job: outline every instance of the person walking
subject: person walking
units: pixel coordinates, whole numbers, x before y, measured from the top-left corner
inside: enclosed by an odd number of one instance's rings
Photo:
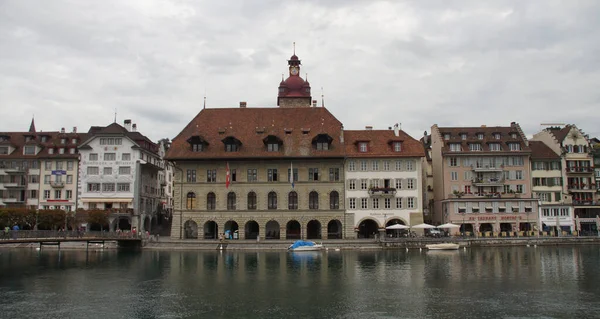
[[[19,230],[20,229],[18,225],[14,225],[12,229],[12,238],[16,240],[17,238],[17,233]]]
[[[10,227],[6,226],[5,225],[4,230],[3,238],[8,240],[9,239]]]

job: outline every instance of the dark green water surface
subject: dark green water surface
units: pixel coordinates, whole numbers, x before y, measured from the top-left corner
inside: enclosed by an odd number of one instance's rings
[[[5,249],[0,249],[0,318],[330,318],[600,318],[600,246],[554,247],[478,248],[456,251],[330,251],[319,253],[204,251],[168,251],[120,252],[114,250],[96,251]]]

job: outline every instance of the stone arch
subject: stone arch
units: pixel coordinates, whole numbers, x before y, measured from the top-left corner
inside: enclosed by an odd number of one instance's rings
[[[375,238],[375,237],[379,230],[379,226],[378,222],[371,218],[364,218],[358,223],[357,230],[357,238]]]
[[[320,239],[322,238],[321,233],[321,222],[315,219],[308,221],[306,228],[306,238],[309,239]]]
[[[335,219],[328,221],[327,228],[327,239],[342,239],[342,230],[343,232],[342,224],[339,220]]]
[[[302,231],[301,230],[301,224],[296,220],[289,220],[286,224],[286,239],[300,239]]]
[[[479,228],[479,231],[483,233],[486,232],[493,232],[493,225],[490,223],[482,223]]]
[[[274,220],[271,220],[266,223],[265,228],[265,239],[280,239],[280,226],[278,221]]]
[[[203,234],[203,238],[206,239],[217,239],[219,234],[218,225],[216,222],[217,221],[209,220],[205,222],[203,229],[204,233]]]
[[[254,220],[250,220],[245,223],[244,229],[245,233],[245,239],[255,239],[259,236],[260,230],[259,224],[255,221]]]
[[[385,227],[391,226],[397,224],[408,226],[408,224],[403,218],[397,217],[390,217],[385,223]],[[389,237],[399,237],[407,234],[409,230],[410,229],[402,229],[398,230],[390,229],[386,229],[386,235]]]
[[[226,239],[239,239],[239,226],[237,222],[233,220],[228,220],[224,225],[224,234]]]
[[[184,224],[184,239],[197,239],[198,237],[198,227],[196,222],[190,219],[191,220],[187,220]]]
[[[122,216],[121,216],[116,219],[116,229],[120,229],[122,231],[128,230],[130,231],[132,227],[130,217]]]

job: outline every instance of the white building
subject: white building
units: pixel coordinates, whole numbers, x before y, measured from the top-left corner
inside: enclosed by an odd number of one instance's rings
[[[394,224],[415,225],[423,222],[423,214],[422,159],[424,155],[423,145],[404,132],[396,125],[393,130],[372,130],[371,126],[364,130],[344,130],[344,137],[347,157],[345,165],[346,187],[346,204],[348,214],[353,216],[355,229],[358,238],[369,238],[385,233],[385,227]]]
[[[125,127],[115,123],[105,127],[91,127],[88,133],[89,137],[79,148],[80,155],[79,206],[85,209],[111,210],[109,221],[111,230],[136,228],[140,231],[151,231],[153,223],[156,223],[156,212],[160,202],[159,172],[164,168],[163,162],[158,153],[158,146],[143,135],[136,131],[136,125],[131,126],[131,120],[125,120]]]

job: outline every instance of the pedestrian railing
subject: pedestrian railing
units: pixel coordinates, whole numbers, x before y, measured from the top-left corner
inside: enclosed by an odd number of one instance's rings
[[[114,240],[125,239],[142,239],[143,236],[138,233],[134,234],[131,232],[118,232],[96,231],[66,231],[44,230],[11,230],[8,233],[2,230],[2,239],[6,240],[13,239],[13,240],[18,239],[103,239],[107,240],[110,239]]]

